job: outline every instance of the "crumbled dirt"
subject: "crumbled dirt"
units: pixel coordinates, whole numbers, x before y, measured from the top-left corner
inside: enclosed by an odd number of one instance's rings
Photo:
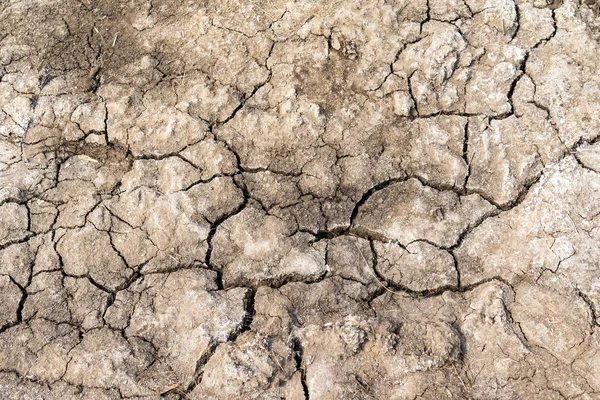
[[[185,1],[167,0],[0,0],[0,399],[8,399],[536,399],[600,399],[600,3],[594,0],[379,0],[350,1],[224,0]]]

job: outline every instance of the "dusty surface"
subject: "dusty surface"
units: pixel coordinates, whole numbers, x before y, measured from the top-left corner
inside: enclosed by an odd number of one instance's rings
[[[600,21],[597,1],[493,0],[238,1],[110,0],[0,0],[0,398],[5,399],[444,399],[600,399]]]

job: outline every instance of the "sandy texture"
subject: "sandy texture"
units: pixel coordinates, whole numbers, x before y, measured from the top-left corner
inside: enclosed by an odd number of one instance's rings
[[[376,0],[354,1],[0,0],[0,399],[150,399],[600,399],[600,3],[594,0]]]

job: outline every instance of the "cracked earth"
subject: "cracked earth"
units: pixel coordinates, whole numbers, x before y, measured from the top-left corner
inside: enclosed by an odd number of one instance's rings
[[[362,1],[182,0],[0,0],[0,399],[600,399],[600,4],[594,0],[366,0]]]

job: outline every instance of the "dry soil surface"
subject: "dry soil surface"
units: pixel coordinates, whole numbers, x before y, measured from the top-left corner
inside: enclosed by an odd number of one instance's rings
[[[543,399],[600,399],[600,19],[596,0],[369,0],[357,1],[203,0],[0,0],[0,399]]]

